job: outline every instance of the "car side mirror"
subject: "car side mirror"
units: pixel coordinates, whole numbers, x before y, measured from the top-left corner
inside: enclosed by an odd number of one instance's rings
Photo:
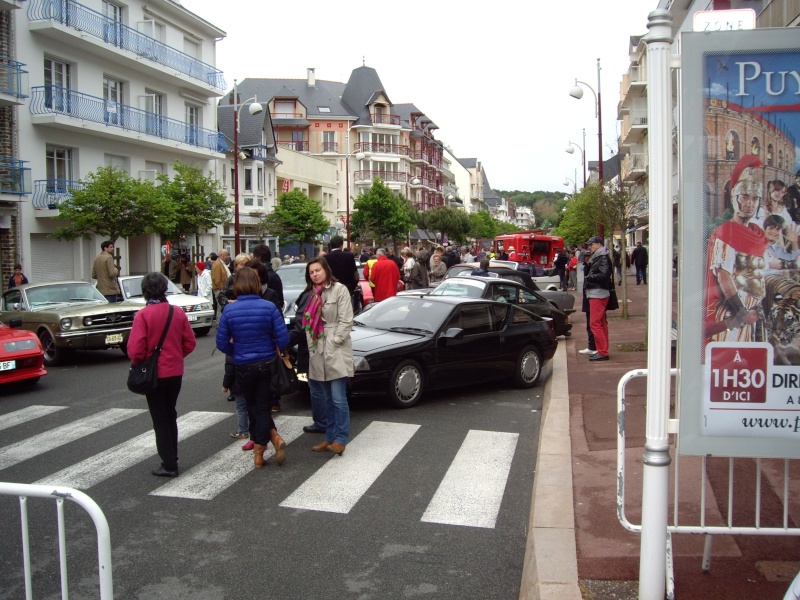
[[[17,318],[15,319],[11,319],[8,325],[12,328],[21,327],[22,325],[22,319]]]
[[[461,328],[451,327],[453,328],[449,328],[442,333],[439,338],[441,344],[446,344],[448,340],[459,340],[463,339],[464,335],[464,330]]]

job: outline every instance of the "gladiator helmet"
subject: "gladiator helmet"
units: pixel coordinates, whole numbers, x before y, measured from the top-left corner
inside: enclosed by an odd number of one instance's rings
[[[731,175],[731,200],[734,212],[738,216],[740,216],[740,207],[738,198],[741,194],[745,194],[755,197],[758,202],[756,209],[757,214],[763,195],[763,186],[754,169],[763,165],[757,155],[749,154],[741,158],[737,163]]]

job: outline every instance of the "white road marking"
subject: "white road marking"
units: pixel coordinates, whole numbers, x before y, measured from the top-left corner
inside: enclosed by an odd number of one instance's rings
[[[301,486],[279,505],[283,507],[347,514],[407,443],[420,427],[419,425],[382,422],[374,421],[348,444],[342,457],[333,457]]]
[[[54,413],[67,408],[66,406],[58,406],[32,405],[31,406],[3,415],[0,424],[0,430],[7,429],[34,419]]]
[[[44,453],[132,417],[148,411],[144,409],[130,409],[112,408],[41,433],[14,444],[0,448],[0,469],[4,469],[33,457]]]
[[[420,521],[426,522],[486,528],[494,528],[499,510],[519,435],[515,433],[494,432],[470,430]]]
[[[65,486],[80,489],[86,489],[156,454],[155,433],[151,430],[114,447],[35,482],[36,484]],[[192,411],[178,418],[179,440],[183,440],[222,420],[230,417],[231,413]]]
[[[254,469],[252,452],[242,452],[241,447],[247,440],[238,440],[228,447],[218,452],[208,459],[153,491],[149,495],[194,499],[210,500],[226,489]],[[302,426],[310,423],[308,417],[280,416],[275,419],[276,426],[287,445],[303,434]],[[274,455],[274,447],[270,444],[264,455],[266,460]],[[291,459],[287,452],[287,458]]]

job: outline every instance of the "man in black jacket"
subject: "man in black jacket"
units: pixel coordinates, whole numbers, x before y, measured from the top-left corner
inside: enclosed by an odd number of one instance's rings
[[[586,242],[592,254],[589,271],[585,278],[584,293],[589,300],[590,309],[589,314],[591,330],[594,336],[597,353],[590,356],[589,361],[609,361],[609,350],[608,327],[606,312],[613,282],[613,271],[608,250],[599,236],[593,236]]]
[[[280,276],[276,273],[272,267],[271,262],[272,257],[270,248],[264,244],[259,244],[252,249],[251,257],[259,259],[266,268],[269,275],[268,287],[276,293],[281,307],[285,306],[284,305],[283,287]]]
[[[330,243],[330,252],[323,256],[328,263],[335,278],[341,283],[347,287],[351,295],[358,283],[358,273],[356,267],[354,255],[350,252],[346,252],[342,250],[344,239],[338,235],[331,238]]]

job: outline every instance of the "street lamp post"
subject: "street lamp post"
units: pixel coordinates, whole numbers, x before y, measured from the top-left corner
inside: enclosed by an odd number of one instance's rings
[[[234,256],[241,251],[240,242],[240,213],[239,190],[239,164],[240,154],[238,142],[240,127],[239,113],[244,106],[250,102],[249,113],[254,116],[260,114],[263,110],[262,105],[257,102],[257,97],[255,96],[242,103],[238,103],[238,98],[237,81],[234,79],[233,97],[234,101],[233,105],[234,111],[234,174],[234,194],[235,198],[234,209],[234,219],[235,247]]]
[[[573,154],[575,147],[579,148],[581,152],[583,172],[583,187],[587,186],[586,185],[586,171],[585,148],[585,127],[583,130],[583,145],[581,146],[571,141],[570,140],[568,147],[564,150],[568,153]]]
[[[596,116],[598,120],[598,155],[599,153],[598,170],[599,179],[601,186],[604,179],[603,166],[602,118],[601,97],[600,74],[601,72],[600,57],[597,60],[597,92],[588,84],[582,81],[575,79],[575,86],[570,90],[569,95],[574,98],[579,99],[583,98],[583,90],[578,84],[585,86],[594,94],[596,102]],[[604,228],[601,222],[599,226],[600,237],[604,237]]]
[[[353,124],[349,122],[346,137],[346,219],[346,247],[350,247],[350,170],[351,148],[349,137],[352,125]],[[364,152],[355,153],[355,158],[360,162],[365,156]]]
[[[566,177],[563,183],[564,187],[568,187],[571,182],[573,185],[573,195],[578,193],[577,192],[577,186],[576,181],[570,178]]]

